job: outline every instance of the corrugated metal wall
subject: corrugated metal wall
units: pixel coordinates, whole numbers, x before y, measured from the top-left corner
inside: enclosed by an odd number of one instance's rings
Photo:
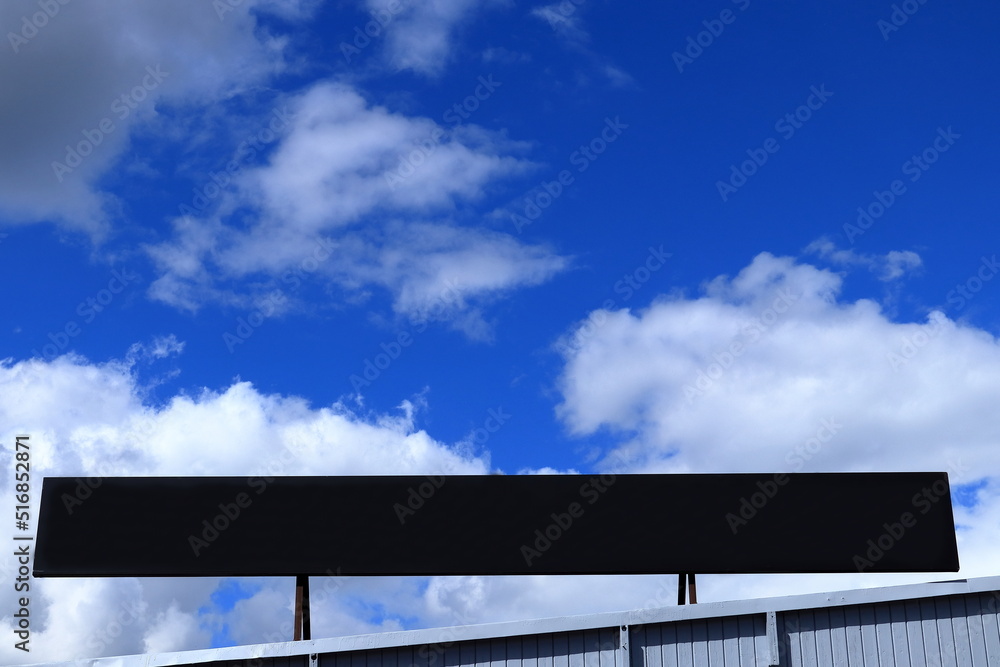
[[[615,628],[539,635],[530,635],[431,645],[374,650],[336,655],[319,656],[319,667],[624,667],[616,664],[616,652],[620,632]]]
[[[599,629],[549,634],[519,636],[463,641],[459,638],[441,643],[323,654],[316,655],[316,667],[626,667],[618,662],[619,628]],[[307,655],[232,662],[200,663],[199,667],[311,667]]]
[[[411,646],[318,656],[319,667],[615,667],[615,650],[618,644],[618,630],[617,628],[541,635],[526,635],[518,637],[503,637],[417,646]]]
[[[841,665],[849,666],[1000,667],[1000,627],[997,614],[1000,598],[994,593],[982,593],[834,608],[807,610],[779,614],[779,639],[787,636],[787,642],[781,642],[782,667]]]
[[[774,615],[772,638],[767,635],[767,613],[634,625],[623,631],[618,627],[589,630],[462,641],[460,627],[443,643],[317,654],[313,662],[308,655],[233,662],[201,663],[200,667],[394,667],[759,667],[771,665],[774,655],[782,667],[890,667],[1000,667],[1000,593],[973,593],[919,599],[779,612]]]
[[[768,665],[768,647],[765,614],[758,614],[630,627],[631,639],[632,667],[676,667],[694,665],[741,667]]]

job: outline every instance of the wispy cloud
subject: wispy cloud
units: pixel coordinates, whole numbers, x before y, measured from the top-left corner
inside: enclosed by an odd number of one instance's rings
[[[424,2],[407,2],[403,0],[403,9],[386,29],[385,44],[386,60],[393,70],[411,70],[420,74],[432,76],[437,76],[455,55],[457,34],[463,24],[472,21],[477,13],[506,4],[501,0],[436,0]],[[369,12],[385,11],[385,0],[365,0]]]
[[[814,254],[833,263],[844,267],[861,266],[866,267],[877,276],[879,280],[886,282],[893,281],[920,268],[923,262],[917,253],[910,251],[890,251],[883,255],[863,254],[851,249],[840,249],[830,239],[823,238],[809,244],[806,249],[807,253]]]
[[[391,293],[397,313],[411,317],[425,317],[428,305],[438,299],[446,283],[462,296],[439,317],[465,322],[459,327],[482,338],[487,330],[476,306],[511,289],[540,283],[566,267],[566,259],[541,246],[528,245],[484,227],[450,221],[458,206],[475,204],[494,182],[526,172],[532,163],[516,155],[523,148],[501,135],[468,123],[446,128],[427,118],[409,117],[366,102],[356,90],[342,85],[320,83],[290,102],[293,121],[266,164],[245,170],[219,200],[219,210],[204,218],[181,218],[174,223],[174,237],[148,249],[163,274],[150,286],[153,297],[189,310],[207,301],[241,301],[229,282],[255,276],[276,277],[309,256],[318,237],[329,238],[332,248],[315,274],[358,294],[375,285]],[[248,208],[255,213],[237,226],[223,211]]]
[[[633,78],[621,68],[613,64],[604,56],[593,51],[590,46],[591,37],[584,25],[583,14],[586,10],[584,4],[566,1],[542,5],[531,10],[530,15],[547,23],[564,45],[581,55],[590,62],[590,70],[596,72],[614,87],[631,86],[634,82]],[[580,71],[577,76],[578,80],[585,81],[589,80],[589,73]]]

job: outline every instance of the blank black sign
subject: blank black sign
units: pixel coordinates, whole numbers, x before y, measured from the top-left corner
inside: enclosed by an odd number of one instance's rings
[[[443,575],[877,572],[958,571],[958,558],[948,478],[945,473],[811,473],[807,474],[692,474],[644,475],[225,477],[48,478],[44,479],[34,576],[120,576]]]

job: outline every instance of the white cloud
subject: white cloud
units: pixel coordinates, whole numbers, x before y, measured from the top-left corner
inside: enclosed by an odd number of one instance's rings
[[[10,443],[17,434],[29,434],[35,508],[42,476],[163,475],[247,475],[266,472],[279,475],[431,473],[480,474],[488,472],[489,460],[437,441],[416,427],[414,405],[405,402],[398,415],[361,415],[340,404],[315,408],[299,397],[262,394],[248,383],[238,382],[220,391],[205,390],[195,396],[178,395],[158,409],[143,403],[143,388],[127,362],[94,363],[66,355],[47,363],[38,360],[0,363],[0,441]],[[255,601],[225,613],[215,610],[210,597],[220,582],[216,579],[39,579],[32,582],[32,660],[38,661],[208,647],[212,631],[225,620],[232,624],[234,638],[253,640],[252,631],[283,612],[269,603],[283,596],[288,580],[263,580]],[[0,479],[0,510],[13,513],[12,476]],[[24,663],[23,655],[6,641],[0,648],[0,663]],[[17,561],[9,554],[0,558],[0,579],[10,582]],[[0,607],[5,615],[16,610],[14,589],[0,590]],[[347,610],[331,595],[330,616],[351,617]],[[3,448],[0,461],[5,470],[13,469],[11,448]],[[8,615],[0,624],[9,637],[12,620]],[[374,627],[355,620],[348,628],[358,630]],[[8,526],[3,533],[9,543],[13,528]]]
[[[535,7],[530,13],[534,18],[545,21],[565,45],[591,62],[589,68],[599,73],[614,87],[627,87],[634,84],[634,79],[626,72],[613,64],[606,58],[592,51],[589,46],[591,39],[589,32],[584,26],[582,15],[582,5],[567,1]],[[590,76],[582,70],[576,73],[576,78],[581,85],[589,82]]]
[[[552,29],[568,42],[576,46],[583,46],[591,40],[589,34],[583,26],[580,16],[577,12],[578,7],[571,3],[565,2],[541,6],[532,10],[531,15],[547,22]]]
[[[244,181],[245,194],[260,192],[259,205],[273,218],[306,232],[332,225],[346,225],[357,221],[359,217],[376,209],[422,211],[452,207],[456,199],[476,200],[487,183],[497,178],[523,172],[530,163],[503,154],[516,146],[499,135],[468,124],[447,129],[426,118],[411,118],[369,104],[352,88],[323,83],[310,88],[296,103],[293,128],[267,165],[251,172]]]
[[[581,433],[608,426],[629,430],[625,451],[633,469],[723,470],[776,470],[788,467],[787,454],[815,433],[821,420],[832,418],[843,426],[803,469],[948,469],[955,484],[999,475],[992,405],[996,343],[984,333],[946,321],[895,374],[884,354],[928,327],[887,322],[871,302],[837,303],[838,276],[789,259],[762,255],[736,277],[711,280],[705,297],[658,302],[642,313],[611,312],[568,359],[563,417]],[[487,473],[489,460],[437,441],[415,427],[416,405],[407,402],[393,415],[364,415],[341,404],[317,408],[298,397],[263,394],[247,383],[175,397],[156,408],[143,403],[143,389],[128,361],[94,364],[77,357],[60,357],[47,364],[38,360],[0,364],[0,424],[8,424],[0,439],[9,443],[18,432],[31,434],[33,471],[40,475],[242,474]],[[289,578],[257,578],[231,609],[219,610],[210,598],[222,582],[216,579],[125,579],[35,580],[33,658],[39,660],[202,648],[225,626],[232,640],[247,644],[288,638],[293,584]],[[454,625],[672,605],[677,579],[667,576],[632,577],[313,578],[315,637],[441,625]],[[701,600],[708,601],[927,580],[926,574],[894,576],[711,576],[699,578]],[[991,480],[974,507],[956,509],[964,576],[992,574],[1000,514],[998,485]],[[724,373],[688,406],[682,389],[744,326],[767,324]],[[791,306],[772,321],[767,312],[780,291],[788,292]],[[0,481],[0,512],[11,509],[10,480]],[[8,644],[0,648],[0,661],[23,662]],[[13,592],[0,591],[0,608],[13,609]],[[178,341],[169,339],[151,349],[177,351]],[[14,565],[9,556],[0,561],[0,571],[9,573]],[[583,418],[580,407],[598,412],[594,422]],[[0,467],[10,467],[10,452],[4,449]]]
[[[176,603],[172,603],[165,611],[159,612],[154,620],[150,623],[150,627],[143,640],[143,653],[158,653],[172,650],[179,646],[189,646],[205,642],[205,631],[199,627],[199,622],[195,613],[186,613],[181,611]]]
[[[1000,473],[1000,426],[995,418],[994,398],[1000,391],[1000,346],[994,335],[933,312],[924,323],[892,322],[873,300],[839,301],[842,277],[830,271],[762,252],[735,277],[721,276],[707,283],[702,296],[661,298],[642,311],[596,311],[559,341],[565,357],[558,414],[570,431],[580,436],[607,430],[619,443],[605,458],[604,466],[654,472],[900,471],[948,471],[953,487],[988,480],[975,508],[956,507],[963,576],[995,574],[995,559],[988,546],[1000,539],[1000,496],[996,491]],[[745,595],[845,588],[926,579],[927,575],[880,577],[845,576],[710,578],[708,595],[734,596],[725,587]],[[913,256],[889,254],[886,264],[919,265]]]
[[[126,151],[135,128],[164,122],[158,115],[164,105],[207,104],[233,94],[284,68],[283,40],[266,33],[256,21],[255,12],[277,11],[288,17],[305,12],[302,2],[242,2],[220,18],[212,4],[194,0],[178,0],[169,4],[112,0],[94,5],[82,3],[58,4],[58,12],[35,28],[30,18],[40,11],[36,0],[10,0],[0,4],[0,24],[11,27],[19,39],[0,58],[0,81],[5,90],[18,91],[0,99],[0,141],[6,148],[0,158],[0,213],[13,222],[57,221],[98,236],[107,231],[116,206],[113,200],[97,183]],[[82,157],[68,156],[67,145]],[[57,161],[69,169],[52,166]]]
[[[501,0],[429,0],[421,2],[406,3],[402,12],[385,22],[386,26],[386,57],[391,67],[397,70],[407,69],[426,75],[438,75],[453,56],[456,38],[455,34],[463,22],[470,21],[476,11],[482,11],[485,7],[502,4]],[[384,0],[366,0],[369,12],[385,13],[391,5]]]
[[[710,282],[701,298],[661,298],[640,314],[622,310],[601,314],[605,323],[570,336],[559,413],[571,431],[585,435],[603,427],[625,431],[640,453],[642,466],[662,470],[787,470],[789,452],[815,434],[824,418],[844,424],[832,442],[808,461],[807,470],[947,469],[960,459],[971,470],[1000,472],[1000,426],[988,417],[991,393],[1000,387],[991,369],[1000,370],[1000,349],[991,334],[954,322],[938,311],[924,323],[899,323],[889,320],[873,301],[838,302],[841,277],[826,270],[763,253],[734,278],[722,276]]]
[[[889,281],[898,278],[922,265],[922,261],[918,254],[911,251],[890,251],[886,256],[886,262],[879,276],[880,280]]]
[[[914,271],[922,266],[922,260],[917,253],[910,251],[891,251],[883,255],[860,254],[853,249],[838,249],[834,243],[826,238],[821,238],[808,245],[805,252],[815,254],[834,263],[845,267],[858,266],[864,266],[876,275],[878,279],[887,282],[893,281],[905,275]]]
[[[193,310],[206,301],[240,302],[240,295],[226,283],[258,274],[273,278],[288,270],[303,267],[340,285],[350,298],[375,284],[392,293],[396,312],[412,318],[448,319],[475,337],[490,335],[479,310],[480,303],[517,287],[537,285],[565,267],[568,261],[545,247],[524,245],[507,234],[447,222],[448,216],[462,203],[477,202],[494,181],[526,171],[531,163],[507,154],[523,148],[500,135],[472,125],[444,128],[428,118],[411,118],[367,103],[354,89],[321,82],[290,103],[291,126],[266,165],[245,171],[224,197],[257,210],[257,219],[236,229],[217,215],[200,220],[185,216],[175,221],[173,238],[148,249],[163,275],[151,285],[151,296],[176,306]],[[459,295],[435,316],[429,314],[449,289]]]
[[[499,180],[523,173],[534,165],[519,156],[527,146],[469,123],[444,127],[427,118],[408,117],[367,103],[354,88],[327,83],[313,85],[292,101],[294,118],[286,116],[282,98],[260,124],[229,111],[229,98],[251,99],[261,83],[286,69],[286,36],[276,35],[257,17],[272,13],[292,22],[308,17],[318,3],[314,0],[276,0],[228,4],[183,0],[169,4],[112,0],[92,9],[71,2],[0,59],[0,83],[19,94],[0,99],[0,113],[11,121],[0,127],[0,141],[9,148],[0,158],[0,213],[7,222],[55,221],[103,239],[122,215],[121,203],[101,188],[100,182],[127,154],[136,136],[154,135],[187,145],[189,157],[175,168],[183,175],[213,170],[232,182],[213,198],[202,194],[211,181],[195,188],[209,205],[195,206],[174,221],[169,238],[146,247],[160,274],[148,290],[151,297],[193,312],[209,301],[243,309],[256,308],[274,292],[273,279],[308,260],[323,233],[342,247],[320,273],[343,288],[346,300],[364,301],[372,284],[390,289],[400,313],[416,317],[434,297],[449,265],[460,275],[468,253],[475,249],[491,269],[477,281],[464,274],[463,307],[450,313],[456,326],[480,337],[490,334],[474,300],[488,300],[508,289],[537,283],[566,264],[553,253],[485,230],[459,229],[453,221],[461,206],[480,201]],[[387,48],[409,68],[426,73],[437,71],[451,53],[454,29],[482,7],[468,0],[441,0],[404,6],[385,36]],[[389,251],[378,247],[386,232],[380,221],[397,219],[415,216],[442,244],[423,239],[421,245],[432,252],[437,265],[418,269],[414,256],[403,263],[415,268],[409,277],[390,267]],[[205,147],[236,135],[270,132],[278,119],[282,127],[259,148],[238,148],[232,158],[239,166],[232,178],[216,165],[204,166]],[[14,0],[0,4],[0,23],[15,26],[39,11],[36,0]],[[149,174],[139,158],[128,167]],[[198,111],[198,124],[185,112]],[[292,308],[288,301],[271,312]]]
[[[432,224],[415,224],[390,228],[385,243],[375,251],[376,257],[370,267],[356,267],[354,274],[360,276],[370,272],[372,281],[383,284],[395,294],[394,309],[418,320],[447,320],[473,338],[490,338],[490,328],[483,319],[481,309],[474,304],[519,287],[538,285],[566,267],[569,261],[540,246],[528,246],[505,234]]]

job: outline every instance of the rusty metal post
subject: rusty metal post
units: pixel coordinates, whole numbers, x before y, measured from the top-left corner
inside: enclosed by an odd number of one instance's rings
[[[697,603],[696,584],[695,573],[680,573],[678,576],[678,605],[682,605],[686,604],[686,599],[691,604]]]
[[[309,579],[308,575],[297,575],[296,579],[295,598],[294,621],[293,641],[298,641],[304,639],[311,639],[310,605],[309,600]]]

